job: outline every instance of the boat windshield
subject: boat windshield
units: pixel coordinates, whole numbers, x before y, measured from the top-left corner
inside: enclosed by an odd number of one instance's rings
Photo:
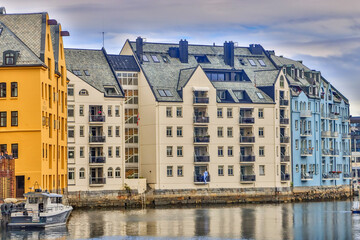
[[[51,203],[62,203],[62,198],[60,197],[51,197]]]
[[[28,202],[29,204],[33,204],[42,203],[43,202],[43,198],[41,197],[28,197]]]

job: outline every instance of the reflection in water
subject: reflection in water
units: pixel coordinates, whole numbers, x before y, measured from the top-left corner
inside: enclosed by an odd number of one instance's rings
[[[17,239],[79,239],[94,238],[117,239],[121,236],[135,236],[129,239],[147,239],[159,238],[163,239],[174,238],[195,238],[200,236],[204,239],[210,238],[247,239],[360,239],[360,215],[352,215],[350,211],[351,207],[351,201],[338,201],[336,202],[327,202],[284,204],[251,204],[224,206],[210,206],[206,207],[171,209],[173,208],[159,209],[131,210],[108,209],[104,210],[74,210],[69,221],[68,228],[58,229],[49,229],[41,231],[1,231],[0,238]]]

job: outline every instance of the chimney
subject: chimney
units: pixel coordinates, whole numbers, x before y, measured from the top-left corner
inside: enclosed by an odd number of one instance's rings
[[[143,61],[143,39],[140,37],[139,36],[136,40],[136,53],[140,63],[144,62]]]
[[[187,40],[180,40],[179,45],[179,58],[180,62],[184,63],[188,63],[188,44]]]
[[[261,45],[259,44],[250,44],[249,46],[249,50],[252,54],[257,55],[261,55],[263,51],[263,49]]]
[[[233,67],[234,67],[234,44],[231,40],[230,42],[225,42],[224,45],[224,60],[225,64],[230,66]]]

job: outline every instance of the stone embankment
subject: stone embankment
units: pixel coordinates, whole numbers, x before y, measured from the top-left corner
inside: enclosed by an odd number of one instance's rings
[[[69,204],[76,208],[91,207],[89,208],[102,207],[119,207],[132,208],[151,207],[173,205],[229,204],[246,203],[274,203],[308,201],[335,200],[348,198],[352,196],[350,186],[332,186],[330,187],[317,187],[295,188],[283,188],[231,189],[209,189],[187,190],[151,190],[143,194],[139,194],[135,191],[109,191],[87,192],[85,191],[71,192],[66,195]]]

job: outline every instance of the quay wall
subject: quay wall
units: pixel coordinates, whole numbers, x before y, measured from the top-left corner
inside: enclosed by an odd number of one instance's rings
[[[350,198],[352,194],[350,186],[327,186],[325,187],[267,188],[229,189],[202,189],[196,190],[192,189],[176,190],[151,190],[141,194],[136,190],[106,191],[85,191],[67,192],[66,197],[69,204],[76,208],[116,207],[134,208],[179,205],[224,204],[251,203],[273,203],[310,201],[333,200]]]

